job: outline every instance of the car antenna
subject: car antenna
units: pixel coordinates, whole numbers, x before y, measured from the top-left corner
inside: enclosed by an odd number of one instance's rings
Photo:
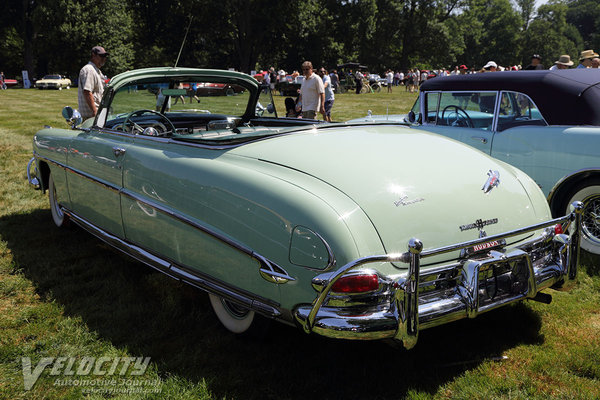
[[[185,35],[183,40],[175,63],[174,68],[176,68],[182,51],[184,45],[190,28],[193,18],[193,14],[191,17],[190,15],[190,20],[187,27]]]

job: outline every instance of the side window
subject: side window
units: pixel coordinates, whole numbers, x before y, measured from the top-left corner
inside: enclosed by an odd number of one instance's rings
[[[425,98],[426,102],[425,106],[427,110],[427,123],[436,124],[438,106],[439,98],[439,93],[427,93]]]
[[[496,92],[447,92],[441,94],[437,125],[473,128],[487,130],[491,130],[496,102]]]
[[[529,97],[521,93],[513,92],[502,92],[498,120],[498,131],[504,130],[518,126],[543,126],[547,125],[537,107]]]

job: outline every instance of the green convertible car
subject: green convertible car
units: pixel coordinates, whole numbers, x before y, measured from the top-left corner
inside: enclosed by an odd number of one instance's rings
[[[153,68],[127,72],[114,77],[108,84],[97,116],[82,123],[76,111],[67,107],[63,112],[73,129],[46,128],[34,134],[32,159],[27,168],[30,184],[49,193],[52,219],[58,227],[73,222],[114,247],[161,272],[208,292],[217,317],[231,332],[245,332],[260,314],[324,336],[352,339],[397,339],[407,348],[415,346],[420,330],[478,314],[525,299],[549,302],[550,294],[540,292],[547,288],[567,289],[577,277],[582,204],[577,201],[566,215],[552,219],[545,197],[535,182],[519,170],[452,139],[406,127],[368,124],[325,124],[312,120],[278,118],[269,92],[251,77],[237,72],[181,68]],[[186,87],[217,83],[226,95],[193,97]]]

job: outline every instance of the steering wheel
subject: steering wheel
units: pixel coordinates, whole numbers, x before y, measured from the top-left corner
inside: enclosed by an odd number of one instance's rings
[[[133,111],[127,115],[122,125],[122,129],[126,132],[130,131],[130,133],[140,134],[144,132],[144,128],[133,121],[129,120],[133,117],[142,115],[146,113],[154,114],[158,116],[167,123],[172,133],[176,133],[176,129],[170,120],[163,114],[157,111],[152,110],[148,109],[143,109],[139,110]],[[164,125],[159,123],[159,127],[163,130],[160,134],[169,132]],[[131,130],[128,129],[128,125],[129,121],[132,124]]]
[[[456,105],[447,105],[443,110],[441,115],[441,119],[444,120],[444,116],[447,110],[454,109],[454,111],[448,112],[448,114],[445,118],[446,125],[450,126],[454,126],[474,128],[473,122],[465,110],[460,107]]]

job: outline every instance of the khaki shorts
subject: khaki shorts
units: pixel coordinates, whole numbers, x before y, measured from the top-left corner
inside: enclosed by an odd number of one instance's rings
[[[304,111],[302,112],[302,116],[303,118],[312,119],[316,119],[316,111],[314,110],[307,110],[309,111]]]

